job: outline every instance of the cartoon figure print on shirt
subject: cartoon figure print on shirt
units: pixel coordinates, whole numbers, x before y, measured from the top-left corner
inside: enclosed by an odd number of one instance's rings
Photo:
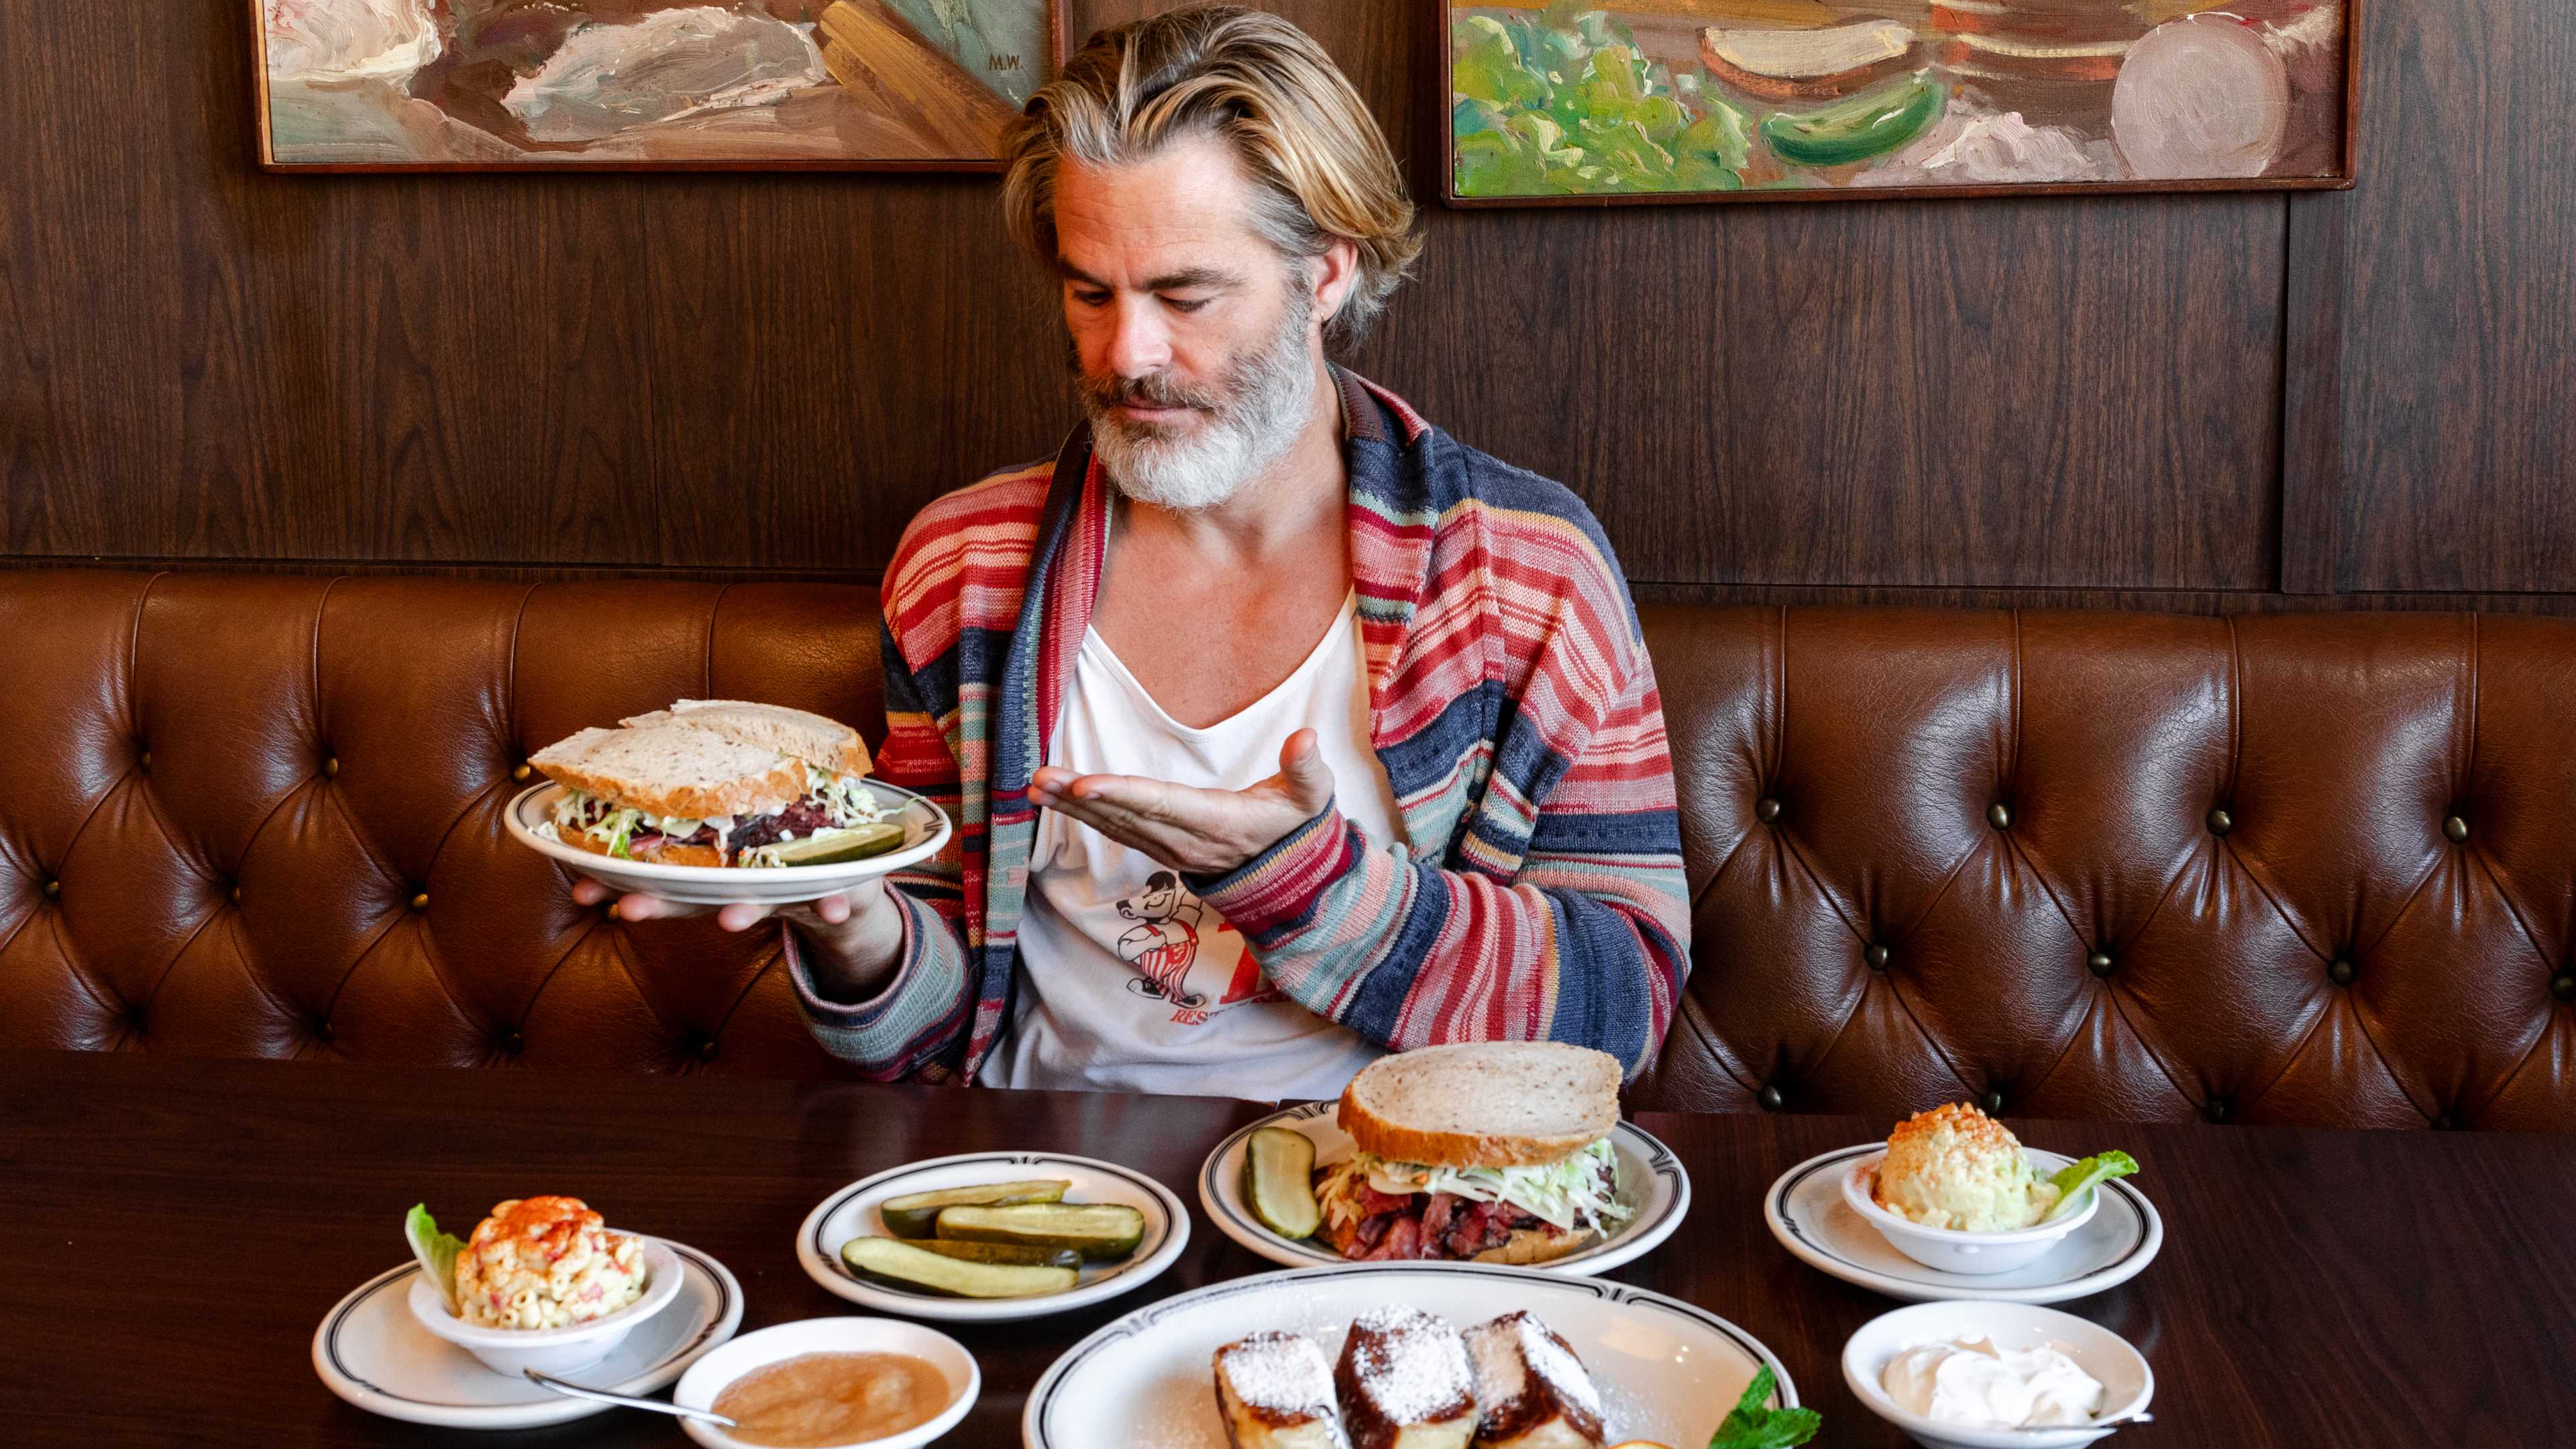
[[[1281,999],[1261,977],[1259,967],[1232,926],[1219,919],[1205,939],[1198,926],[1209,914],[1203,902],[1184,888],[1171,870],[1155,870],[1142,890],[1117,902],[1118,916],[1135,923],[1119,937],[1116,953],[1139,973],[1127,982],[1128,991],[1151,1000],[1171,1002],[1175,1024],[1192,1025],[1206,1022],[1213,1011],[1250,1001]]]

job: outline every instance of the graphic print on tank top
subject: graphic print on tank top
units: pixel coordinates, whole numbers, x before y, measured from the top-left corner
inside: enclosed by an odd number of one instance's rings
[[[1116,908],[1121,919],[1135,922],[1116,942],[1117,955],[1138,973],[1126,983],[1129,993],[1172,1006],[1172,1022],[1183,1025],[1203,1024],[1216,1012],[1232,1006],[1285,999],[1265,979],[1238,932],[1183,886],[1174,872],[1158,869],[1150,875],[1143,890],[1120,900]],[[1203,939],[1201,924],[1211,927]]]

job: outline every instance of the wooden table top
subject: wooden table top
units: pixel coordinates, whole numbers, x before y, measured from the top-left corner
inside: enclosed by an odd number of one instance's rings
[[[308,1355],[315,1326],[341,1295],[404,1258],[400,1216],[422,1198],[459,1215],[532,1190],[580,1195],[629,1224],[705,1249],[735,1271],[748,1299],[742,1329],[860,1310],[813,1285],[795,1265],[791,1238],[807,1211],[836,1186],[910,1160],[978,1149],[1042,1148],[1112,1159],[1152,1173],[1193,1206],[1194,1237],[1175,1268],[1140,1290],[1088,1311],[989,1327],[946,1325],[982,1362],[982,1399],[945,1445],[1017,1446],[1023,1396],[1063,1348],[1143,1302],[1271,1267],[1228,1242],[1196,1211],[1195,1173],[1214,1144],[1264,1109],[1228,1100],[182,1060],[119,1055],[20,1053],[0,1057],[0,1439],[22,1444],[397,1445],[472,1442],[476,1436],[382,1420],[342,1403],[317,1380]],[[2138,1344],[2157,1372],[2156,1423],[2122,1436],[2135,1445],[2534,1445],[2568,1441],[2576,1414],[2564,1349],[2576,1312],[2576,1254],[2569,1247],[2576,1139],[2050,1123],[2030,1132],[2050,1147],[2126,1146],[2168,1227],[2162,1256],[2129,1285],[2065,1306]],[[1683,1158],[1695,1189],[1690,1218],[1661,1249],[1609,1276],[1691,1301],[1733,1320],[1774,1348],[1826,1422],[1819,1444],[1900,1445],[1904,1439],[1856,1403],[1839,1378],[1840,1346],[1865,1321],[1898,1305],[1804,1267],[1769,1238],[1759,1201],[1777,1175],[1809,1155],[1882,1136],[1888,1124],[1849,1118],[1645,1114],[1639,1121]],[[669,1420],[615,1409],[569,1426],[485,1437],[512,1446],[681,1444]]]

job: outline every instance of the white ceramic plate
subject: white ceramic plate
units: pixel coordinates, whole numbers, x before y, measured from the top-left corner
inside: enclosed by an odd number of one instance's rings
[[[1355,1150],[1352,1138],[1334,1121],[1336,1102],[1302,1104],[1245,1127],[1223,1141],[1203,1165],[1198,1184],[1202,1207],[1223,1234],[1254,1253],[1288,1267],[1340,1265],[1347,1261],[1321,1240],[1284,1239],[1261,1224],[1245,1200],[1241,1183],[1249,1136],[1261,1127],[1284,1126],[1304,1133],[1315,1143],[1318,1167],[1341,1161]],[[1690,1183],[1677,1157],[1657,1139],[1623,1119],[1612,1134],[1620,1200],[1635,1211],[1626,1224],[1591,1247],[1538,1267],[1545,1272],[1589,1276],[1623,1265],[1658,1246],[1680,1225],[1690,1206]],[[1471,1266],[1443,1261],[1415,1261],[1406,1266],[1435,1268]]]
[[[1763,1213],[1773,1235],[1793,1255],[1833,1277],[1908,1302],[1963,1300],[2048,1304],[2092,1295],[2130,1280],[2154,1259],[2164,1239],[2163,1224],[2154,1206],[2126,1180],[2113,1179],[2097,1187],[2100,1205],[2090,1221],[2033,1264],[2003,1274],[1970,1276],[1936,1271],[1902,1254],[1843,1201],[1842,1180],[1853,1164],[1885,1149],[1882,1141],[1825,1153],[1788,1170],[1766,1193]],[[2027,1148],[2031,1161],[2052,1172],[2073,1159]]]
[[[1183,1203],[1162,1184],[1132,1169],[1092,1158],[986,1151],[916,1162],[855,1182],[831,1194],[808,1215],[798,1231],[795,1253],[806,1273],[827,1290],[851,1302],[907,1317],[963,1322],[998,1322],[1050,1315],[1092,1305],[1127,1292],[1158,1276],[1176,1260],[1190,1237],[1190,1221]],[[1083,1266],[1078,1287],[1066,1293],[1023,1299],[979,1300],[938,1297],[861,1281],[841,1264],[839,1248],[853,1237],[888,1234],[876,1206],[890,1198],[926,1191],[1028,1179],[1068,1180],[1067,1203],[1122,1203],[1143,1213],[1146,1231],[1136,1252],[1123,1262]]]
[[[1611,1441],[1641,1438],[1676,1446],[1704,1445],[1764,1363],[1778,1376],[1777,1406],[1797,1405],[1795,1385],[1777,1357],[1745,1331],[1688,1303],[1620,1285],[1533,1270],[1482,1265],[1345,1265],[1232,1280],[1154,1303],[1104,1327],[1064,1354],[1032,1390],[1022,1421],[1025,1449],[1225,1449],[1227,1439],[1212,1392],[1211,1359],[1216,1348],[1259,1330],[1305,1333],[1336,1361],[1350,1322],[1366,1310],[1394,1303],[1435,1309],[1463,1329],[1518,1309],[1534,1312],[1567,1340],[1596,1381]]]
[[[727,904],[739,901],[786,905],[818,899],[862,880],[919,863],[937,854],[952,830],[947,815],[925,797],[871,778],[865,782],[887,811],[906,828],[903,847],[874,857],[839,864],[759,869],[651,864],[608,857],[536,834],[536,827],[547,822],[562,786],[548,781],[516,794],[504,810],[504,826],[520,843],[623,892],[642,892],[693,904]]]
[[[610,1406],[562,1397],[525,1380],[493,1373],[462,1348],[432,1337],[407,1307],[408,1291],[421,1270],[412,1262],[369,1279],[330,1310],[313,1339],[312,1358],[317,1374],[334,1394],[362,1409],[399,1420],[453,1428],[510,1429],[557,1424],[602,1412]],[[676,1256],[683,1268],[683,1284],[675,1302],[635,1327],[611,1355],[575,1377],[576,1382],[630,1395],[648,1394],[676,1380],[698,1357],[731,1337],[740,1323],[744,1303],[739,1283],[720,1262],[685,1245],[659,1240]]]

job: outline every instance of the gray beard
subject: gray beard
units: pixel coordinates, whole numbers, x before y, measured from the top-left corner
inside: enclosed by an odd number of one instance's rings
[[[1311,417],[1317,388],[1307,341],[1308,308],[1292,307],[1279,332],[1265,347],[1230,367],[1207,425],[1193,438],[1161,436],[1159,430],[1135,428],[1085,395],[1093,426],[1093,448],[1111,481],[1132,501],[1179,511],[1203,510],[1224,504],[1288,452]]]

